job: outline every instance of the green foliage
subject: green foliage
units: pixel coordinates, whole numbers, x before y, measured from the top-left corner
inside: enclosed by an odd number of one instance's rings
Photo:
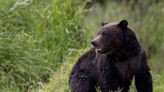
[[[80,27],[83,18],[82,13],[82,6],[75,0],[34,0],[10,0],[12,1],[4,0],[0,0],[0,59],[0,89],[6,88],[5,92],[11,87],[11,89],[17,88],[23,91],[34,87],[40,84],[40,82],[47,82],[49,77],[59,66],[65,59],[64,55],[65,56],[71,56],[77,49],[82,47],[85,43],[84,34]]]
[[[163,38],[164,30],[163,32],[164,26],[162,25],[164,22],[164,16],[163,18],[164,13],[161,7],[162,7],[162,3],[158,3],[157,5],[152,5],[151,8],[148,9],[145,15],[140,17],[138,21],[136,21],[135,29],[137,29],[137,33],[139,34],[139,37],[144,46],[148,51],[149,55],[153,55],[160,54],[164,51],[164,49],[162,48],[164,45],[163,46],[164,36]]]

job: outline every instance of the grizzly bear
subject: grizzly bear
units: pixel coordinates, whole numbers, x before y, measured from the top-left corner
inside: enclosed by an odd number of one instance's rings
[[[152,78],[150,73],[150,69],[147,63],[147,56],[143,48],[139,43],[137,39],[133,30],[128,27],[128,22],[125,20],[123,20],[118,23],[102,23],[102,26],[96,37],[91,43],[94,46],[90,50],[80,57],[76,64],[74,66],[70,76],[69,83],[71,90],[71,92],[96,92],[97,88],[98,88],[103,92],[113,92],[117,90],[119,90],[119,92],[128,92],[133,77],[135,77],[135,82],[136,88],[138,92],[152,92]]]

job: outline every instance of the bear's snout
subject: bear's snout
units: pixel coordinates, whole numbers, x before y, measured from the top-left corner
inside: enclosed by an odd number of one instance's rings
[[[93,40],[91,43],[94,47],[98,47],[97,43],[95,43],[97,42]]]
[[[94,39],[92,40],[91,44],[95,47],[99,47],[100,43],[101,36],[99,35]]]

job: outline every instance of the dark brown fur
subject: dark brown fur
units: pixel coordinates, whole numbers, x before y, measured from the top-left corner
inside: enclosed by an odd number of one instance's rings
[[[96,92],[95,86],[96,87],[100,87],[101,91],[104,92],[114,91],[120,88],[122,92],[128,92],[133,77],[135,77],[135,81],[136,87],[138,92],[152,92],[152,79],[150,74],[150,70],[147,64],[147,58],[144,50],[140,45],[136,38],[135,34],[134,33],[131,29],[127,27],[128,23],[125,19],[120,22],[115,24],[104,24],[101,29],[97,36],[92,42],[94,46],[94,48],[93,48],[79,58],[78,62],[75,65],[72,71],[69,83],[70,83],[71,89],[72,92]]]

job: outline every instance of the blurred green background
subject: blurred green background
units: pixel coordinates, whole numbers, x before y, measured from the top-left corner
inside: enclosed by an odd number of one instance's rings
[[[151,68],[153,77],[154,92],[164,92],[164,34],[164,0],[0,0],[0,92],[70,92],[68,86],[68,80],[70,72],[74,64],[80,56],[86,51],[91,48],[90,42],[94,37],[98,31],[100,26],[101,22],[117,22],[123,19],[128,20],[130,27],[135,30],[137,37],[144,48],[145,48],[149,58],[148,62]],[[136,92],[134,86],[131,87],[131,92]]]

